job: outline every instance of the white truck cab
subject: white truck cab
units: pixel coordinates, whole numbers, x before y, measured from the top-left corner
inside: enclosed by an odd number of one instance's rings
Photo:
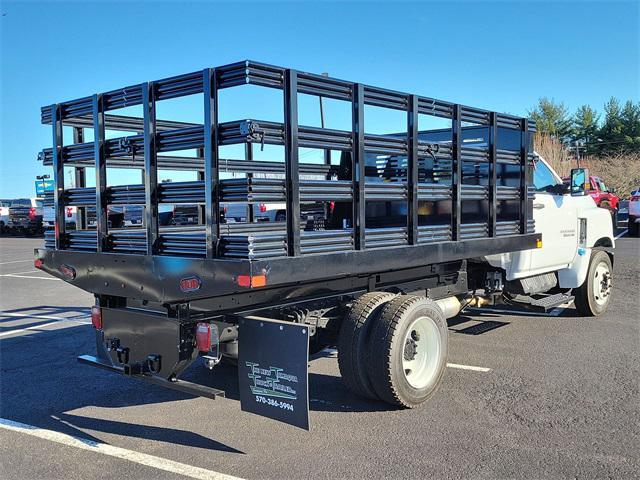
[[[533,173],[535,190],[533,205],[533,218],[535,222],[535,231],[542,234],[542,244],[541,248],[486,257],[487,263],[504,270],[506,282],[520,282],[524,293],[543,293],[532,291],[537,288],[566,291],[573,289],[577,310],[586,315],[596,315],[604,312],[610,300],[612,276],[613,249],[616,244],[609,212],[597,206],[585,190],[585,183],[588,179],[588,172],[583,169],[573,169],[571,186],[564,185],[561,178],[542,157],[537,154]]]

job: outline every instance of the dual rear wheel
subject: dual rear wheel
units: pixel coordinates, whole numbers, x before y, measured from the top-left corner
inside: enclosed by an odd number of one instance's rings
[[[433,301],[421,296],[394,295],[389,293],[374,292],[365,294],[356,300],[342,324],[338,346],[338,363],[343,380],[348,389],[357,394],[372,399],[379,399],[391,404],[410,408],[420,405],[436,392],[445,370],[447,354],[447,323],[441,310]]]

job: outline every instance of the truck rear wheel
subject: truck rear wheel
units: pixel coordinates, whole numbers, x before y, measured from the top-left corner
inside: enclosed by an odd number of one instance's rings
[[[612,286],[612,264],[609,256],[604,250],[593,250],[586,278],[581,286],[574,292],[575,296],[574,303],[579,313],[584,316],[598,316],[605,312],[611,300]]]
[[[338,363],[343,382],[350,391],[358,395],[372,399],[378,399],[368,379],[366,364],[366,348],[368,335],[383,306],[395,297],[394,294],[383,292],[371,292],[363,295],[354,301],[341,326],[338,342]]]
[[[447,350],[447,324],[440,308],[431,300],[421,296],[399,296],[384,306],[370,336],[367,350],[369,379],[377,396],[387,403],[410,408],[420,405],[435,393],[441,381],[446,366]]]

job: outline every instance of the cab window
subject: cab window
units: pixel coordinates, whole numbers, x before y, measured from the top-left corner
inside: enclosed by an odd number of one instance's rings
[[[537,161],[535,164],[533,179],[536,191],[546,191],[550,187],[557,185],[558,181],[550,169],[541,161]]]

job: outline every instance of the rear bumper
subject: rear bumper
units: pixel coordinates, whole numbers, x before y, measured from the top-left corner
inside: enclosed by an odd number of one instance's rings
[[[7,227],[12,228],[38,228],[41,224],[41,220],[37,219],[20,218],[14,219],[16,218],[10,218],[6,225]]]
[[[116,373],[124,375],[153,384],[192,395],[206,397],[211,399],[215,399],[219,397],[225,397],[224,391],[182,380],[167,380],[161,377],[155,375],[135,374],[127,374],[124,368],[112,365],[94,356],[88,355],[80,355],[77,359],[79,363],[99,368]]]

